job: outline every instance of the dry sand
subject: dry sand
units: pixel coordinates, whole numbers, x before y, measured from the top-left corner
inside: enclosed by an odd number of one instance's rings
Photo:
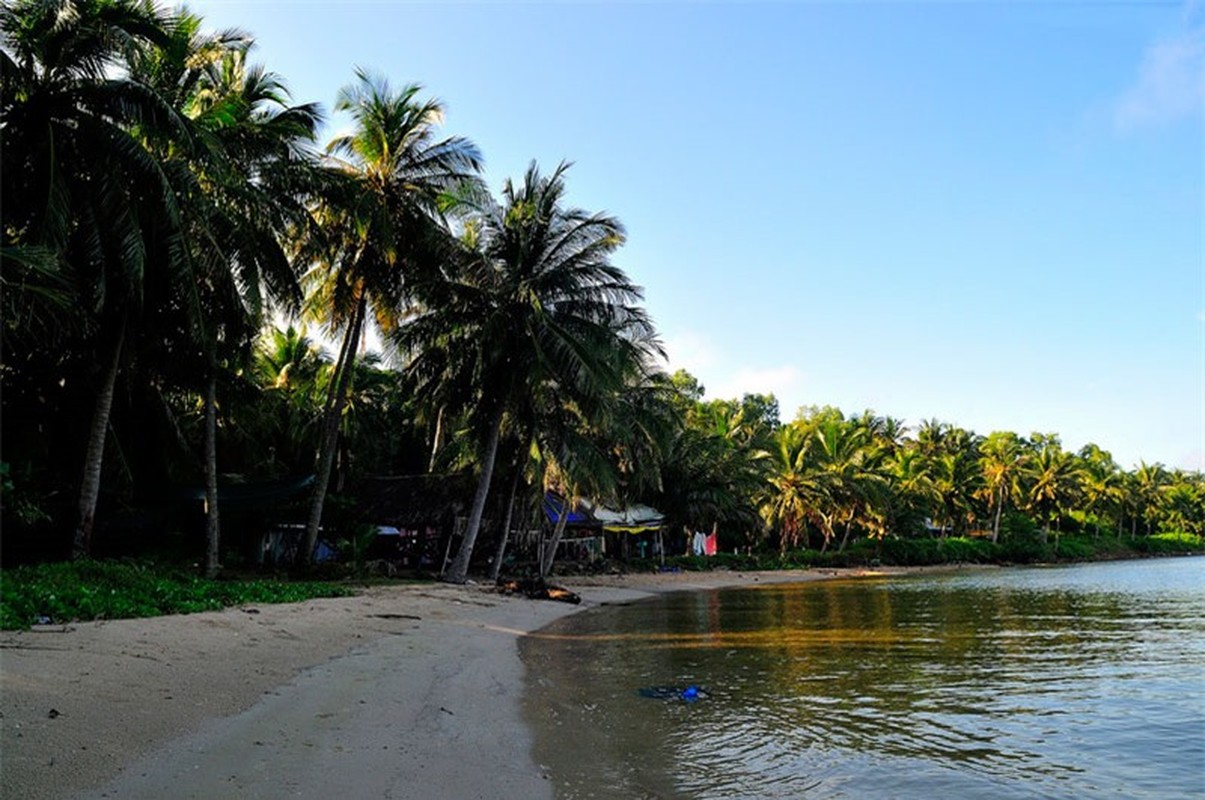
[[[149,798],[295,797],[402,798],[552,797],[552,784],[530,755],[532,740],[522,721],[520,700],[523,684],[517,638],[573,611],[659,592],[749,583],[813,580],[856,572],[829,570],[791,573],[692,573],[569,578],[563,582],[583,596],[582,606],[504,596],[480,587],[436,584],[372,588],[358,597],[239,608],[193,615],[80,624],[0,635],[0,797],[27,800],[74,797]]]

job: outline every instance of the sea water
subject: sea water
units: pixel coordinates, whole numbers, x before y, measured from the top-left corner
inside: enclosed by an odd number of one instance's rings
[[[624,606],[604,606],[562,620],[522,642],[529,677],[524,709],[536,733],[535,756],[555,781],[558,798],[966,798],[1205,797],[1205,558],[1178,558],[1059,567],[995,569],[898,578],[868,578],[667,594]],[[671,692],[650,697],[643,687],[702,686],[706,698],[686,703]]]

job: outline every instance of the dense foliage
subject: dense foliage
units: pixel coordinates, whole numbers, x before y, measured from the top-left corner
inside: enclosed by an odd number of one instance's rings
[[[857,548],[899,561],[978,560],[978,553],[1057,554],[1062,534],[1146,542],[1140,549],[1159,551],[1163,534],[1205,535],[1205,478],[1145,463],[1127,472],[1097,446],[1068,451],[1054,434],[975,433],[931,419],[912,429],[893,417],[809,407],[784,424],[772,395],[708,401],[694,377],[659,369],[661,350],[638,288],[613,261],[626,236],[620,221],[567,203],[568,167],[532,168],[493,199],[479,178],[481,154],[469,139],[442,135],[443,107],[414,84],[395,88],[384,78],[359,70],[335,102],[352,120],[351,130],[319,148],[322,111],[316,104],[294,104],[281,77],[248,62],[252,36],[240,31],[206,32],[199,17],[137,0],[14,0],[0,10],[0,187],[2,191],[3,515],[5,556],[10,561],[111,554],[173,553],[204,562],[210,576],[233,558],[249,559],[247,540],[282,519],[306,525],[308,555],[320,528],[350,541],[360,535],[352,509],[363,475],[469,475],[477,490],[460,501],[465,525],[449,575],[464,580],[480,529],[536,516],[545,491],[612,504],[648,503],[666,513],[671,531],[716,529],[723,548],[795,563]],[[249,511],[221,490],[287,481],[311,487],[308,497]],[[565,523],[562,517],[537,561],[546,573]],[[384,355],[364,352],[370,330],[384,343]]]
[[[0,583],[0,629],[20,629],[33,624],[142,617],[215,610],[234,605],[284,603],[323,597],[341,597],[353,593],[348,587],[323,582],[286,582],[275,580],[215,581],[184,572],[131,563],[99,562],[86,560],[22,567],[6,570]]]

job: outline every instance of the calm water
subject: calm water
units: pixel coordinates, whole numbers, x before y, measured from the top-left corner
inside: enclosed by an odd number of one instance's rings
[[[991,571],[896,579],[866,579],[666,595],[626,606],[608,606],[563,620],[522,645],[530,679],[526,711],[537,732],[536,757],[551,770],[560,798],[773,798],[816,797],[964,798],[1205,797],[1205,558],[1192,558]],[[711,697],[694,703],[641,698],[641,687],[705,685]]]

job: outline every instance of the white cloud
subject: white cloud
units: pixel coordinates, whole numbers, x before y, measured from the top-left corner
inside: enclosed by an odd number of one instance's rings
[[[1205,472],[1205,445],[1203,447],[1181,453],[1179,457],[1173,461],[1171,466],[1182,469],[1186,471],[1196,471]]]
[[[792,401],[799,396],[804,377],[803,373],[794,366],[785,365],[775,367],[759,368],[747,367],[739,369],[712,385],[706,385],[708,398],[717,399],[737,399],[747,393],[772,393],[779,399],[781,408],[792,408],[783,401]]]
[[[717,348],[706,336],[696,331],[687,330],[664,336],[663,341],[667,356],[668,368],[671,373],[684,368],[698,379],[701,372],[715,365],[718,359]]]
[[[1205,25],[1191,20],[1188,29],[1176,35],[1159,40],[1147,48],[1135,80],[1123,93],[1116,103],[1113,114],[1115,127],[1122,133],[1128,133],[1141,128],[1165,125],[1199,112],[1205,99]],[[1189,13],[1188,18],[1197,16]]]

